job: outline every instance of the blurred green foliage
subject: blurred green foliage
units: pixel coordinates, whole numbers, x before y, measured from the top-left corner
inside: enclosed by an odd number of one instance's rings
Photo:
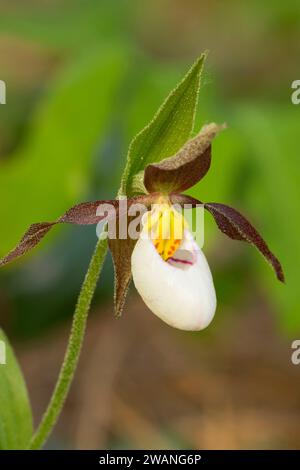
[[[4,342],[5,346],[5,355],[6,361],[5,366],[1,365],[0,384],[0,413],[1,417],[0,426],[0,450],[17,449],[23,449],[27,447],[31,438],[33,429],[32,426],[32,414],[26,387],[24,380],[15,356],[6,336],[0,328],[0,341]]]
[[[202,200],[228,203],[239,209],[254,222],[282,262],[288,283],[281,287],[255,250],[243,245],[238,249],[227,243],[207,215],[205,246],[216,281],[221,316],[223,304],[234,305],[242,294],[246,299],[263,290],[281,326],[292,333],[300,330],[296,288],[299,251],[298,234],[300,228],[297,215],[299,211],[299,171],[297,145],[300,109],[290,103],[290,83],[297,78],[296,57],[300,45],[299,28],[300,13],[297,1],[273,1],[272,8],[257,0],[246,4],[232,0],[225,6],[213,1],[209,8],[205,2],[157,0],[152,2],[120,1],[73,0],[35,3],[28,0],[22,3],[3,1],[0,23],[0,72],[8,87],[8,105],[0,107],[0,126],[9,142],[4,145],[0,136],[0,205],[1,227],[0,254],[12,247],[31,222],[56,218],[71,205],[81,200],[113,196],[116,192],[130,139],[146,124],[187,65],[206,48],[211,50],[200,93],[196,132],[205,121],[227,122],[229,127],[214,143],[212,168],[206,178],[191,192]],[[2,321],[20,335],[34,335],[70,313],[95,240],[94,231],[86,228],[58,229],[46,239],[47,250],[37,250],[33,256],[1,272]],[[111,266],[109,260],[98,294],[98,300],[111,292]],[[17,72],[7,57],[16,55],[19,50],[22,59]],[[223,253],[231,246],[232,255],[224,266]],[[25,74],[29,67],[31,76]]]
[[[126,69],[125,54],[119,49],[105,51],[100,50],[85,58],[70,69],[57,80],[44,102],[38,107],[25,141],[3,166],[0,176],[1,198],[7,202],[1,205],[0,216],[5,222],[2,229],[1,252],[7,251],[14,240],[13,233],[17,234],[18,228],[24,230],[30,220],[49,218],[53,218],[86,192],[88,185],[90,161],[96,142],[101,140],[111,117],[114,101]]]

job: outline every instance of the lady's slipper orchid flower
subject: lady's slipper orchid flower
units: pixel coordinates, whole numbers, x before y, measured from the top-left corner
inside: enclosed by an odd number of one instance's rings
[[[135,286],[149,309],[168,324],[174,327],[185,330],[200,330],[206,327],[213,318],[216,307],[216,296],[211,273],[206,258],[198,246],[189,230],[185,221],[169,204],[163,203],[154,209],[154,213],[147,213],[148,219],[144,224],[141,234],[134,248],[131,259],[131,269]]]
[[[200,330],[206,327],[213,318],[216,307],[216,297],[211,273],[205,256],[194,240],[184,219],[174,208],[175,204],[181,206],[202,204],[213,216],[220,230],[232,239],[245,241],[256,246],[273,267],[278,279],[283,282],[284,276],[279,260],[275,257],[254,227],[236,210],[226,205],[218,203],[203,203],[182,193],[202,179],[210,168],[211,160],[211,141],[223,127],[212,123],[204,127],[196,137],[188,141],[176,155],[156,163],[147,165],[142,176],[143,193],[128,199],[127,210],[135,203],[142,203],[148,210],[142,218],[142,226],[138,240],[134,239],[109,238],[109,247],[113,257],[115,272],[115,308],[117,316],[121,314],[129,284],[132,278],[138,291],[146,304],[157,316],[170,325],[183,330]],[[87,202],[74,206],[55,222],[45,222],[31,225],[15,249],[0,261],[1,266],[24,254],[39,243],[49,230],[58,223],[67,223],[83,225],[95,224],[104,219],[115,218],[118,224],[123,216],[119,200]],[[97,213],[98,206],[108,202],[114,210],[104,216]]]

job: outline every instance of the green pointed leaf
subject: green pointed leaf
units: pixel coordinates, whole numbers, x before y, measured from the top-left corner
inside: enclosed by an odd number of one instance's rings
[[[160,161],[175,154],[186,142],[190,137],[193,130],[201,76],[205,54],[202,54],[175,89],[171,92],[157,112],[152,121],[133,139],[129,148],[126,167],[123,175],[120,193],[129,196],[134,193],[133,183],[135,175],[139,174],[148,164]]]
[[[24,449],[28,446],[32,433],[32,415],[26,387],[24,380],[15,356],[11,347],[3,331],[0,328],[0,350],[1,354],[0,361],[0,450],[15,449]]]

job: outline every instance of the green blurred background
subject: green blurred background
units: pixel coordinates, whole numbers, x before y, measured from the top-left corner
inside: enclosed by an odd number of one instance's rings
[[[240,209],[257,227],[282,262],[286,275],[286,285],[280,285],[265,262],[253,248],[224,238],[207,215],[205,251],[214,276],[218,299],[217,317],[207,331],[195,334],[175,332],[154,318],[132,291],[122,319],[116,322],[112,317],[113,273],[109,255],[97,292],[82,363],[64,413],[49,445],[53,447],[205,447],[210,448],[295,447],[300,445],[299,411],[300,373],[290,362],[291,342],[300,332],[298,272],[300,253],[298,240],[300,203],[299,129],[300,107],[291,104],[291,82],[299,78],[300,30],[300,9],[298,0],[264,2],[260,1],[132,0],[0,0],[0,78],[7,84],[7,105],[0,105],[0,256],[12,248],[31,222],[54,219],[79,201],[112,197],[116,194],[130,140],[150,119],[164,98],[198,55],[208,48],[210,52],[203,77],[196,128],[206,122],[227,122],[229,128],[214,142],[213,161],[210,173],[191,193],[206,201],[223,202]],[[17,347],[31,393],[36,420],[45,407],[59,367],[76,298],[96,240],[94,227],[56,228],[33,254],[1,271],[0,284],[1,325],[8,333]]]

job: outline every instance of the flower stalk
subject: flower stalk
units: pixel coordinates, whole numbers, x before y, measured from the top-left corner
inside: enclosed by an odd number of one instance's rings
[[[40,449],[46,441],[58,418],[65,401],[77,367],[86,328],[87,319],[90,306],[99,276],[101,272],[107,249],[107,241],[100,239],[97,244],[86,274],[78,299],[74,314],[70,336],[64,359],[57,382],[48,406],[44,414],[40,424],[33,437],[28,448],[34,450]]]

